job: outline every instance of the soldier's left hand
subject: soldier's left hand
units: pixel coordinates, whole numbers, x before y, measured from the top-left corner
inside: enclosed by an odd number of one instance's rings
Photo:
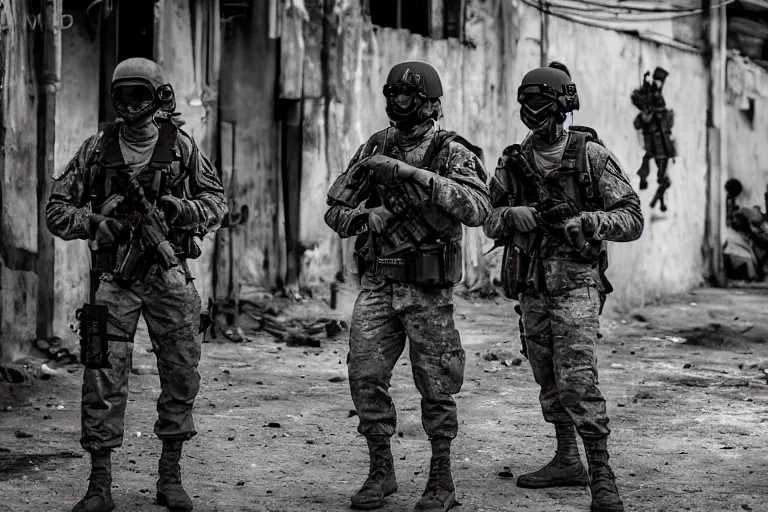
[[[564,225],[564,230],[566,239],[583,258],[588,259],[592,259],[597,256],[596,251],[597,251],[588,241],[584,233],[584,230],[582,218],[580,216],[569,219]]]
[[[172,224],[181,213],[183,209],[183,204],[181,199],[171,195],[165,195],[160,197],[158,204],[162,209],[169,225]]]
[[[375,233],[383,233],[386,229],[388,221],[394,216],[385,206],[380,206],[375,208],[374,208],[369,212],[368,223],[371,230]]]

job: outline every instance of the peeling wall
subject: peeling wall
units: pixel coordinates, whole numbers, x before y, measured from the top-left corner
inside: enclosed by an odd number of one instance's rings
[[[219,235],[217,243],[217,257],[230,261],[228,254],[232,253],[234,284],[242,286],[242,294],[247,295],[252,291],[270,291],[282,277],[284,265],[282,202],[282,195],[279,164],[280,148],[279,128],[276,122],[276,94],[278,61],[277,40],[268,38],[268,2],[257,2],[251,16],[233,22],[232,33],[222,41],[222,52],[220,115],[221,122],[234,123],[234,174],[235,206],[248,205],[251,215],[246,223]],[[227,281],[227,275],[222,275],[219,280]],[[222,152],[231,150],[222,146]]]
[[[37,87],[31,43],[34,33],[27,23],[28,3],[22,0],[5,0],[0,6],[0,22],[3,26],[0,39],[0,209],[0,326],[0,357],[9,357],[18,345],[33,338],[36,334],[37,290],[36,260],[38,227],[37,180]]]
[[[100,60],[100,44],[98,36],[93,42],[86,29],[86,18],[84,12],[73,11],[74,24],[71,28],[62,31],[62,76],[57,100],[55,146],[55,166],[57,175],[61,173],[86,139],[98,132],[100,67],[92,65]],[[53,331],[55,335],[77,337],[70,329],[70,325],[76,324],[75,310],[89,299],[89,277],[90,257],[87,242],[83,240],[64,241],[54,237],[55,257],[54,308]]]

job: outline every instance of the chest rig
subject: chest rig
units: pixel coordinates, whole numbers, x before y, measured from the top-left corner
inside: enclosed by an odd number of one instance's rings
[[[604,210],[604,200],[599,190],[598,183],[591,168],[587,152],[587,143],[592,142],[603,145],[595,131],[589,127],[572,126],[569,130],[565,147],[558,168],[542,176],[536,165],[531,140],[525,141],[519,151],[529,168],[541,177],[535,180],[519,170],[511,174],[515,184],[514,197],[509,197],[509,206],[532,205],[538,204],[543,195],[559,196],[564,193],[578,212],[599,211]],[[502,261],[501,280],[507,297],[517,299],[519,294],[538,286],[541,259],[545,253],[563,247],[564,241],[537,233],[532,241],[532,252],[524,251],[514,244],[505,245]],[[598,258],[600,274],[608,294],[612,288],[603,274],[608,265],[606,252],[602,250]],[[540,193],[539,187],[546,188],[545,194]],[[542,247],[545,238],[549,240],[544,244],[552,247]]]
[[[154,148],[149,164],[138,173],[137,180],[148,200],[154,204],[160,195],[167,193],[183,197],[184,189],[183,179],[178,165],[181,159],[176,146],[178,131],[172,122],[158,120],[159,136]],[[128,190],[128,178],[133,172],[125,162],[119,145],[119,123],[113,123],[104,129],[97,155],[94,159],[94,176],[91,187],[91,202],[96,213],[104,213],[101,209],[109,207],[108,199],[115,195],[125,195]]]
[[[571,126],[567,135],[568,138],[558,168],[545,175],[542,180],[544,186],[553,188],[560,187],[565,193],[576,205],[580,211],[599,211],[604,209],[604,201],[599,191],[598,184],[590,167],[587,152],[587,142],[593,142],[603,145],[595,131],[588,127]],[[523,186],[518,188],[519,204],[532,204],[538,201],[538,191],[530,184],[518,179],[518,183]],[[529,139],[522,147],[522,155],[532,168],[536,169],[533,146]]]
[[[369,208],[383,205],[395,216],[386,232],[379,234],[369,233],[358,239],[358,264],[361,274],[367,271],[394,281],[433,287],[450,287],[460,282],[462,277],[461,226],[456,220],[432,204],[429,192],[410,180],[405,180],[395,186],[386,187],[378,185],[366,203]],[[482,158],[482,151],[453,132],[438,130],[433,136],[418,167],[432,171],[439,176],[445,173],[442,163],[436,158],[442,149],[452,141],[460,143]],[[391,128],[373,135],[377,140],[375,153],[392,157],[393,149],[392,136],[395,131]]]

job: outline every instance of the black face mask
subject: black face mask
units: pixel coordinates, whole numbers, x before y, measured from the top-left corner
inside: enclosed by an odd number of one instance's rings
[[[422,119],[421,110],[426,101],[426,97],[418,91],[418,89],[412,85],[406,84],[387,84],[384,88],[384,94],[386,98],[386,112],[390,120],[399,128],[408,128],[419,124],[426,119]]]

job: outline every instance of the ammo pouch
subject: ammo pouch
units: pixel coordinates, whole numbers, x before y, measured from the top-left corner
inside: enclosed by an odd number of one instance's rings
[[[528,289],[528,278],[531,261],[530,255],[526,254],[513,244],[505,245],[502,261],[501,277],[503,289],[506,297],[512,299],[517,300],[520,293],[525,293]]]
[[[462,275],[461,241],[448,243],[431,251],[419,251],[415,250],[395,257],[377,258],[373,261],[373,272],[377,275],[398,282],[415,285],[442,288],[452,287],[461,281]]]

